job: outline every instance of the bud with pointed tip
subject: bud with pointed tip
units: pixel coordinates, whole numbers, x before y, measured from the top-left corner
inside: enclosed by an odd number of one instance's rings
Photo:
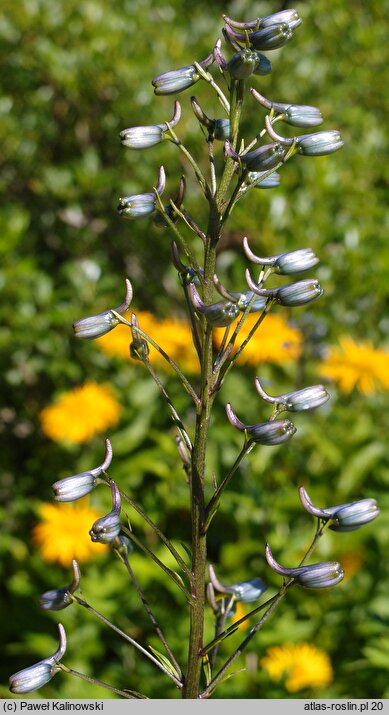
[[[328,400],[330,396],[322,384],[307,387],[290,393],[285,393],[275,397],[271,397],[264,391],[258,378],[255,378],[256,389],[263,399],[279,406],[283,405],[285,410],[294,411],[294,412],[314,409],[322,405]]]
[[[270,266],[277,274],[287,275],[295,273],[304,272],[312,268],[320,261],[311,248],[300,249],[290,252],[264,258],[255,255],[251,250],[249,246],[247,237],[243,237],[243,246],[245,254],[250,261],[263,266]]]
[[[260,76],[265,76],[271,73],[272,69],[272,64],[270,60],[264,55],[257,51],[255,53],[257,58],[257,62],[253,74]]]
[[[58,589],[51,590],[44,593],[40,596],[40,605],[42,609],[57,611],[62,610],[72,604],[73,602],[72,594],[79,588],[80,580],[80,573],[77,561],[73,559],[73,578],[72,583],[68,586]]]
[[[297,10],[293,9],[286,9],[288,10],[283,10],[264,17],[260,18],[260,27],[267,27],[275,24],[282,23],[286,23],[292,31],[297,28],[302,22]]]
[[[308,279],[287,285],[277,289],[267,289],[259,288],[253,280],[247,268],[246,271],[246,278],[249,288],[259,295],[267,297],[280,305],[291,307],[295,307],[307,304],[317,299],[323,294],[323,290],[320,286],[317,280]]]
[[[9,689],[16,694],[22,694],[34,691],[40,688],[51,680],[59,669],[58,664],[65,653],[66,649],[66,635],[62,624],[58,624],[60,643],[59,647],[54,655],[14,674],[9,679]]]
[[[157,95],[169,95],[178,93],[190,87],[200,79],[200,75],[195,65],[193,64],[161,74],[152,80],[152,84],[154,87],[154,93]],[[207,58],[198,63],[201,67],[205,68],[212,64],[214,60],[213,54],[210,54]]]
[[[259,64],[257,54],[250,49],[246,48],[239,51],[231,58],[227,64],[226,69],[234,79],[240,80],[249,77],[255,70]]]
[[[120,516],[121,505],[120,494],[116,484],[112,479],[111,483],[112,499],[112,510],[105,516],[95,521],[89,532],[92,541],[107,544],[111,543],[119,534],[121,529]]]
[[[249,171],[266,171],[276,167],[283,159],[286,153],[284,148],[278,143],[267,144],[247,153],[239,154],[234,150],[229,141],[225,141],[225,150],[227,154],[236,161],[240,161]]]
[[[342,147],[344,143],[339,132],[336,130],[329,130],[301,136],[296,138],[296,145],[300,154],[306,156],[323,156],[333,153]]]
[[[275,170],[270,174],[267,172],[249,172],[245,182],[242,188],[246,188],[251,187],[259,189],[268,189],[277,188],[280,184],[280,176]]]
[[[232,301],[222,301],[212,304],[207,305],[202,301],[195,285],[192,282],[189,287],[193,305],[197,311],[203,314],[208,322],[214,327],[227,327],[235,320],[239,313],[239,309]]]
[[[249,41],[253,48],[257,50],[268,51],[277,49],[283,46],[291,39],[293,34],[292,30],[288,24],[284,22],[263,25],[259,30],[258,30],[249,34]]]
[[[181,108],[179,102],[175,101],[174,112],[172,119],[168,122],[161,124],[146,126],[137,126],[126,129],[120,132],[121,142],[125,146],[137,150],[151,147],[159,143],[164,140],[164,133],[169,129],[167,128],[176,126],[181,116]]]
[[[119,199],[118,210],[119,214],[125,218],[132,219],[141,218],[151,214],[155,211],[157,200],[157,195],[155,194],[161,195],[164,191],[166,180],[165,172],[162,165],[159,170],[156,192],[150,192],[142,194],[132,195],[125,197]]]
[[[290,420],[272,420],[265,423],[249,425],[246,425],[237,418],[233,411],[230,403],[227,403],[226,408],[227,416],[231,424],[240,431],[246,432],[253,441],[263,445],[274,446],[285,442],[292,438],[296,431],[296,428]]]
[[[113,314],[112,309],[77,321],[73,325],[75,336],[82,339],[94,339],[102,336],[109,332],[119,324],[119,319]],[[116,313],[122,314],[127,311],[131,303],[133,295],[132,285],[128,279],[126,279],[126,293],[125,300],[117,308],[113,309]]]
[[[333,522],[330,526],[331,530],[342,532],[347,532],[355,530],[365,525],[377,517],[380,513],[377,503],[375,499],[364,499],[350,503],[342,504],[322,509],[315,506],[310,499],[304,487],[299,488],[301,502],[306,510],[313,515],[325,521],[331,520]]]
[[[231,585],[225,586],[217,579],[213,566],[209,564],[209,573],[211,582],[214,588],[221,593],[234,595],[236,599],[242,602],[253,602],[259,599],[262,594],[267,588],[266,584],[259,578],[254,578],[250,580],[236,583]]]
[[[295,582],[307,588],[325,588],[337,585],[343,579],[344,575],[343,570],[338,562],[321,562],[316,564],[291,568],[284,568],[274,559],[269,545],[267,543],[265,553],[267,562],[272,569],[277,573],[283,576],[294,579]]]
[[[93,491],[97,484],[98,477],[107,470],[112,460],[112,447],[109,439],[105,441],[106,452],[104,460],[101,465],[89,471],[59,480],[52,485],[55,500],[61,502],[69,502],[74,501],[84,496]]]

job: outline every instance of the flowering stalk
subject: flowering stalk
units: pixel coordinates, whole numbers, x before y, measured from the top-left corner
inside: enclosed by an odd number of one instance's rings
[[[373,498],[320,509],[312,503],[304,488],[299,489],[303,508],[318,519],[315,535],[298,567],[284,567],[277,562],[268,543],[264,552],[269,566],[284,579],[277,594],[225,629],[226,621],[236,601],[250,602],[259,598],[267,585],[258,578],[224,586],[209,567],[210,582],[207,589],[207,533],[225,492],[243,461],[257,443],[265,448],[286,443],[297,431],[290,419],[277,419],[282,411],[301,412],[322,406],[329,396],[322,384],[270,396],[256,377],[256,388],[263,400],[273,406],[269,420],[247,425],[237,417],[229,402],[226,407],[227,419],[234,428],[244,433],[244,443],[233,464],[209,497],[207,458],[213,403],[225,379],[273,306],[300,307],[319,298],[323,291],[315,277],[269,288],[264,285],[271,274],[276,279],[313,269],[319,260],[309,247],[268,257],[256,256],[243,238],[244,257],[261,267],[257,282],[246,269],[247,290],[239,292],[225,288],[216,274],[217,250],[224,228],[236,204],[252,187],[272,189],[281,181],[277,170],[297,155],[310,157],[332,154],[344,144],[338,132],[333,130],[285,137],[273,127],[281,121],[298,128],[312,128],[322,123],[321,111],[312,106],[270,101],[251,87],[250,93],[265,115],[263,129],[247,139],[241,135],[241,120],[247,79],[270,74],[273,65],[263,52],[278,49],[290,41],[301,20],[296,10],[284,10],[269,16],[241,23],[224,15],[223,35],[234,55],[229,59],[224,57],[219,39],[206,59],[161,74],[152,81],[156,96],[183,92],[202,79],[214,90],[227,116],[209,118],[193,95],[189,102],[208,144],[209,181],[198,162],[174,131],[181,115],[181,105],[175,101],[173,119],[149,126],[131,127],[120,133],[123,145],[138,152],[167,140],[176,145],[195,177],[208,206],[206,228],[192,218],[184,206],[186,179],[182,175],[176,197],[166,204],[161,200],[167,178],[161,165],[155,188],[119,199],[119,215],[134,220],[152,216],[156,224],[171,231],[173,263],[178,272],[190,318],[193,341],[199,360],[200,376],[193,386],[165,350],[140,328],[135,313],[129,322],[124,316],[132,300],[132,285],[126,280],[126,298],[120,306],[74,323],[76,336],[87,339],[103,336],[121,323],[132,329],[131,356],[144,364],[167,404],[177,432],[176,445],[189,484],[191,549],[189,566],[155,523],[106,473],[113,453],[107,439],[106,456],[101,466],[53,484],[57,501],[71,501],[91,492],[102,481],[112,489],[112,510],[94,523],[90,531],[91,540],[109,544],[122,562],[168,656],[147,650],[73,592],[79,587],[79,573],[75,567],[73,582],[67,587],[44,593],[41,607],[57,611],[75,602],[109,626],[164,672],[187,699],[208,698],[240,654],[266,622],[290,587],[323,588],[337,584],[343,577],[342,567],[336,561],[305,564],[327,527],[337,531],[351,531],[373,520],[380,512]],[[132,543],[153,561],[185,595],[189,610],[189,634],[186,669],[181,669],[130,564],[127,551]],[[195,426],[189,430],[178,413],[149,356],[151,344],[175,371],[195,410]],[[130,528],[120,523],[122,498],[143,518],[173,556],[184,577],[164,564]],[[58,663],[63,650],[15,676],[11,682],[16,692],[50,680],[59,668],[88,679]],[[213,676],[219,644],[238,629],[240,624],[262,612],[241,644]],[[215,638],[204,646],[204,618],[207,597],[215,617]],[[247,318],[251,312],[259,312],[258,318],[234,353],[235,344]],[[201,241],[202,257],[198,259],[185,235],[189,230],[194,238]],[[209,71],[216,64],[229,92],[224,93]],[[214,349],[213,328],[226,327],[218,352]],[[217,141],[224,142],[223,167],[219,171],[216,159]],[[142,697],[139,693],[111,689],[125,697]],[[182,264],[179,249],[190,265]],[[220,607],[215,591],[219,593],[224,604]],[[237,318],[237,323],[230,336],[230,327]],[[215,290],[222,297],[215,301]]]

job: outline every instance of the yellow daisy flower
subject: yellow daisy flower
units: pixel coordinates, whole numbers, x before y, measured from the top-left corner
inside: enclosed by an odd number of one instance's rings
[[[159,319],[147,311],[137,311],[136,314],[140,328],[152,338],[184,372],[192,373],[198,371],[199,363],[195,349],[193,345],[191,330],[189,324],[175,318]],[[96,342],[106,355],[130,358],[129,348],[132,338],[130,327],[120,324],[112,331],[101,337]],[[150,360],[153,364],[168,367],[168,363],[155,348],[150,345]],[[130,321],[130,314],[123,316]]]
[[[281,681],[286,675],[285,686],[289,692],[295,692],[307,688],[321,688],[330,684],[333,679],[333,671],[329,657],[325,652],[307,642],[270,647],[267,651],[266,656],[260,660],[260,666],[266,670],[273,681]]]
[[[41,411],[40,418],[42,430],[47,436],[56,441],[64,440],[74,443],[82,443],[87,441],[95,435],[117,424],[120,416],[121,406],[108,387],[99,385],[93,382],[88,382],[60,396],[53,405],[48,406]]]
[[[256,366],[261,363],[268,362],[276,364],[281,364],[288,360],[297,360],[302,350],[302,337],[300,329],[290,326],[284,316],[268,314],[263,322],[245,347],[238,361]],[[240,346],[259,317],[258,314],[249,314],[245,321],[244,325],[237,338],[235,345]],[[215,329],[214,334],[215,345],[219,347],[224,334],[224,329]],[[231,330],[235,329],[236,322],[231,326]]]
[[[94,522],[102,516],[88,505],[87,500],[80,500],[75,504],[63,503],[57,504],[43,503],[40,508],[41,521],[33,528],[32,537],[44,560],[50,563],[56,562],[65,567],[71,566],[73,558],[81,563],[89,560],[93,557],[102,555],[108,549],[106,545],[92,542],[89,532]]]
[[[329,349],[328,354],[319,369],[319,374],[324,378],[335,381],[338,385],[341,392],[347,393],[356,387],[365,395],[372,394],[381,388],[389,389],[389,352],[382,349],[375,349],[371,343],[367,341],[358,343],[348,336],[339,337],[339,347],[333,347]]]

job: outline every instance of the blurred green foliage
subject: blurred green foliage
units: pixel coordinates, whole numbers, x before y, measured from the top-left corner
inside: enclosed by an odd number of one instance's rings
[[[65,569],[45,564],[30,539],[40,501],[50,501],[53,481],[100,464],[103,448],[101,436],[82,446],[52,443],[40,431],[38,413],[61,392],[90,379],[113,382],[124,408],[121,423],[111,437],[114,450],[113,476],[177,544],[188,541],[188,497],[170,420],[151,381],[137,365],[107,358],[92,344],[74,343],[71,322],[121,302],[124,276],[134,283],[137,307],[163,315],[182,313],[181,298],[170,262],[169,236],[149,221],[125,222],[116,213],[118,196],[152,190],[160,163],[166,167],[169,193],[175,194],[180,173],[189,169],[168,143],[139,154],[121,148],[118,135],[127,126],[164,122],[172,116],[172,98],[155,98],[150,82],[156,74],[205,58],[221,28],[221,13],[246,20],[283,9],[282,3],[244,1],[188,4],[185,0],[83,1],[3,0],[1,21],[0,182],[3,198],[0,208],[1,362],[1,568],[2,696],[8,697],[8,675],[56,651],[56,621],[61,620],[70,636],[65,664],[117,686],[144,691],[151,697],[176,697],[163,676],[89,615],[73,606],[60,614],[42,613],[37,603],[40,592],[70,583]],[[260,256],[310,245],[322,260],[316,274],[325,289],[324,299],[292,314],[306,339],[304,358],[296,366],[238,368],[226,382],[216,407],[208,470],[221,478],[237,455],[242,441],[225,420],[224,404],[229,398],[246,423],[266,415],[252,385],[255,374],[264,376],[277,393],[317,381],[315,369],[325,347],[342,334],[388,347],[388,139],[387,134],[389,63],[386,20],[389,2],[295,1],[304,21],[291,43],[272,54],[273,74],[257,79],[261,92],[272,99],[319,106],[327,121],[323,127],[340,129],[346,145],[336,156],[311,160],[299,157],[284,168],[280,189],[254,192],[238,205],[219,252],[222,282],[238,290],[243,285],[242,235],[247,235]],[[256,448],[233,481],[211,530],[209,556],[224,583],[260,576],[274,589],[279,583],[263,562],[266,539],[283,565],[294,565],[313,534],[313,525],[300,507],[296,488],[303,482],[316,503],[323,506],[365,497],[376,497],[383,513],[376,522],[353,534],[327,534],[316,551],[317,560],[346,558],[357,553],[363,562],[351,578],[327,593],[293,590],[238,664],[247,670],[220,686],[218,698],[291,697],[257,670],[257,661],[268,645],[308,639],[329,652],[336,676],[331,686],[314,697],[389,698],[388,508],[389,464],[387,441],[389,427],[388,394],[366,397],[359,394],[341,395],[333,388],[329,407],[295,420],[299,432],[284,448]],[[143,643],[159,647],[149,623],[118,562],[107,556],[82,568],[84,594],[93,605]],[[180,662],[185,660],[187,629],[184,599],[142,554],[134,553],[131,562]],[[59,674],[34,697],[110,697],[104,690]],[[189,107],[190,90],[181,96],[184,113],[179,129],[195,155],[205,156],[205,145]],[[189,178],[188,205],[201,224],[206,215],[193,179]],[[178,411],[191,418],[187,402],[171,378],[165,379]],[[195,92],[210,117],[219,108],[199,83]],[[132,513],[131,518],[150,547],[166,559],[152,535]],[[257,106],[247,103],[246,135],[255,134]],[[243,637],[239,632],[224,643],[221,651],[226,657]],[[92,502],[103,509],[108,505],[106,490],[93,494]],[[212,637],[211,616],[206,631]]]

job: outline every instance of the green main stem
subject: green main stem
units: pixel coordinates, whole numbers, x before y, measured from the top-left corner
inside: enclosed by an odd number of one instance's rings
[[[206,452],[213,396],[211,391],[213,360],[212,326],[204,320],[201,374],[200,402],[197,411],[195,433],[192,455],[191,501],[192,547],[192,572],[191,585],[193,601],[190,613],[190,631],[187,673],[182,698],[197,699],[201,690],[200,683],[202,663],[201,652],[203,645],[207,545],[207,535],[205,529],[205,488]],[[212,302],[213,290],[213,279],[216,263],[216,245],[219,237],[220,223],[216,205],[211,203],[210,216],[204,260],[204,302],[208,304]]]
[[[192,549],[192,566],[191,591],[193,599],[190,614],[190,631],[187,673],[183,690],[183,699],[198,699],[201,691],[202,650],[203,645],[206,573],[207,541],[205,493],[206,453],[212,405],[216,393],[213,384],[213,357],[212,326],[204,320],[203,328],[200,401],[196,415],[196,423],[192,454],[191,505]],[[223,215],[226,205],[225,199],[234,171],[234,162],[228,156],[219,187],[214,198],[207,194],[210,209],[208,227],[204,253],[204,286],[202,298],[205,304],[212,304],[214,287],[213,280],[216,268],[216,247],[220,238]],[[237,146],[240,116],[243,98],[243,82],[232,81],[230,117],[231,133],[230,139],[233,146]]]

